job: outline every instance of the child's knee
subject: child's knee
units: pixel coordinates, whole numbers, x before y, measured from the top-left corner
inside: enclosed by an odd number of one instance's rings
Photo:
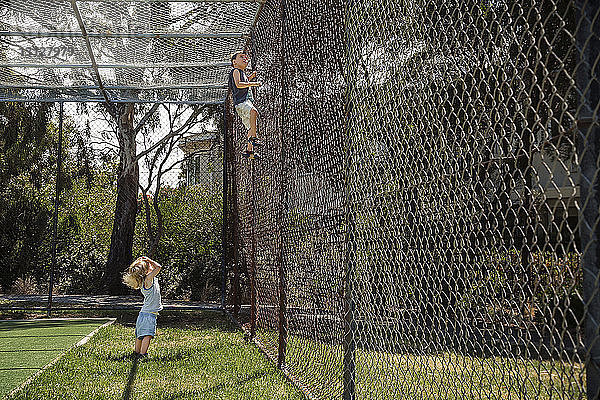
[[[251,111],[251,115],[255,116],[253,117],[258,117],[258,111],[256,109],[252,109]]]

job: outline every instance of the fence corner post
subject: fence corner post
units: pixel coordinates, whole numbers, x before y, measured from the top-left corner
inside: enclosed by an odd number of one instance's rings
[[[227,152],[228,120],[227,116],[228,104],[228,96],[226,96],[223,103],[222,128],[223,126],[222,138],[223,142],[222,147],[223,155],[222,170],[222,227],[221,238],[222,242],[221,249],[222,253],[221,266],[222,271],[221,294],[221,307],[224,311],[226,307],[227,269],[227,249],[228,251],[227,236],[228,226],[225,225],[229,222],[228,207],[228,165]]]
[[[352,160],[354,141],[352,121],[352,82],[353,66],[349,62],[345,71],[346,90],[345,95],[345,130],[344,134],[346,141],[344,160],[345,186],[345,254],[343,274],[344,278],[343,321],[344,326],[343,343],[343,400],[354,400],[356,396],[356,334],[357,330],[355,316],[354,290],[356,246],[355,234],[356,230],[355,223],[356,215],[352,193],[352,179],[355,173]],[[352,53],[349,45],[351,38],[350,26],[347,15],[351,15],[352,4],[349,0],[346,4],[346,17],[344,30],[346,59],[351,60]]]
[[[600,124],[598,118],[598,108],[600,104],[600,83],[598,79],[598,65],[600,61],[600,22],[598,18],[600,13],[595,2],[578,0],[575,5],[579,13],[579,28],[577,32],[577,47],[580,52],[576,78],[581,97],[577,113],[577,150],[580,166],[580,196],[579,227],[582,254],[581,263],[583,274],[583,295],[585,315],[585,338],[586,390],[588,399],[597,399],[600,395],[600,212],[600,170],[598,166],[600,161]]]

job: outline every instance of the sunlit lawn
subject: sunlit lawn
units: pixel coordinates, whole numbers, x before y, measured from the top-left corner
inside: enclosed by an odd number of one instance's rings
[[[47,370],[15,398],[22,399],[303,399],[303,395],[264,356],[254,345],[245,341],[241,332],[220,313],[203,312],[197,319],[182,321],[177,314],[159,317],[159,334],[151,346],[149,360],[138,363],[131,359],[134,313],[102,331],[83,347],[70,351],[56,364]],[[510,355],[500,356],[482,356],[462,354],[452,351],[410,351],[409,345],[394,352],[372,351],[364,342],[356,348],[356,387],[358,399],[585,399],[583,366],[578,363],[555,360],[534,360]],[[342,398],[342,347],[290,334],[286,354],[286,369],[318,398],[329,399]],[[277,332],[259,330],[259,337],[268,342],[268,347],[276,354]]]
[[[358,399],[432,399],[585,399],[583,364],[548,359],[543,361],[516,357],[482,356],[465,355],[450,351],[420,352],[399,351],[395,353],[371,351],[359,346],[356,355],[356,390]],[[342,392],[342,348],[303,338],[291,336],[288,341],[286,360],[291,373],[308,386],[317,397],[332,398]]]
[[[148,359],[138,363],[130,357],[133,343],[133,325],[116,323],[102,330],[85,345],[67,352],[57,363],[46,370],[33,382],[16,395],[15,399],[242,399],[303,399],[302,394],[286,380],[282,373],[269,363],[255,346],[244,341],[242,334],[221,313],[205,313],[200,321],[178,324],[175,317],[166,320],[159,317],[159,333],[151,345]]]
[[[38,320],[27,321],[0,321],[0,398],[3,397],[76,343],[109,320],[105,319],[97,320],[84,319],[70,320]]]

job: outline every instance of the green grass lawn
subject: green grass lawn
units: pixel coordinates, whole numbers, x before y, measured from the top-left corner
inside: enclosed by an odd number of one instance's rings
[[[244,340],[241,332],[220,313],[203,312],[192,318],[182,314],[160,315],[158,333],[149,350],[149,359],[139,362],[131,358],[134,340],[132,315],[127,315],[116,323],[99,331],[86,345],[70,350],[55,364],[47,369],[13,398],[18,399],[178,399],[304,399],[303,395],[288,381],[278,369],[271,365],[257,348]]]
[[[585,399],[585,371],[582,363],[556,360],[536,360],[516,357],[476,356],[447,351],[411,353],[407,351],[397,353],[372,351],[356,348],[356,388],[357,398],[362,400],[401,399],[456,400],[463,399]],[[308,387],[317,398],[337,398],[342,392],[342,373],[343,351],[341,346],[335,346],[296,336],[289,336],[286,359],[291,373]],[[268,332],[260,332],[264,336],[269,338]]]
[[[0,321],[0,399],[28,378],[91,332],[109,320],[85,320],[66,320]]]
[[[163,313],[159,318],[159,334],[150,347],[150,359],[137,363],[130,358],[133,342],[133,327],[137,312],[116,314],[118,322],[102,330],[85,345],[70,351],[14,398],[19,399],[219,399],[304,399],[303,395],[274,367],[254,345],[245,341],[241,332],[221,314],[213,312],[189,313]],[[511,356],[477,356],[448,351],[415,352],[405,351],[395,353],[370,351],[358,346],[356,356],[356,381],[357,399],[373,399],[583,399],[585,371],[582,364],[557,360],[536,360]],[[342,348],[290,334],[286,353],[287,369],[320,399],[340,398],[342,391]],[[271,349],[276,351],[277,333],[260,329],[259,333]]]

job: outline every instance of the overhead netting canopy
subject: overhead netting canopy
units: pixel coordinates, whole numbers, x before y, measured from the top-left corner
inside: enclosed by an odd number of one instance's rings
[[[17,100],[75,100],[79,101],[144,102],[221,103],[226,95],[226,83],[230,54],[245,47],[253,22],[258,14],[261,2],[254,0],[157,1],[153,0],[124,1],[120,0],[42,0],[36,1],[0,0],[0,101]]]

